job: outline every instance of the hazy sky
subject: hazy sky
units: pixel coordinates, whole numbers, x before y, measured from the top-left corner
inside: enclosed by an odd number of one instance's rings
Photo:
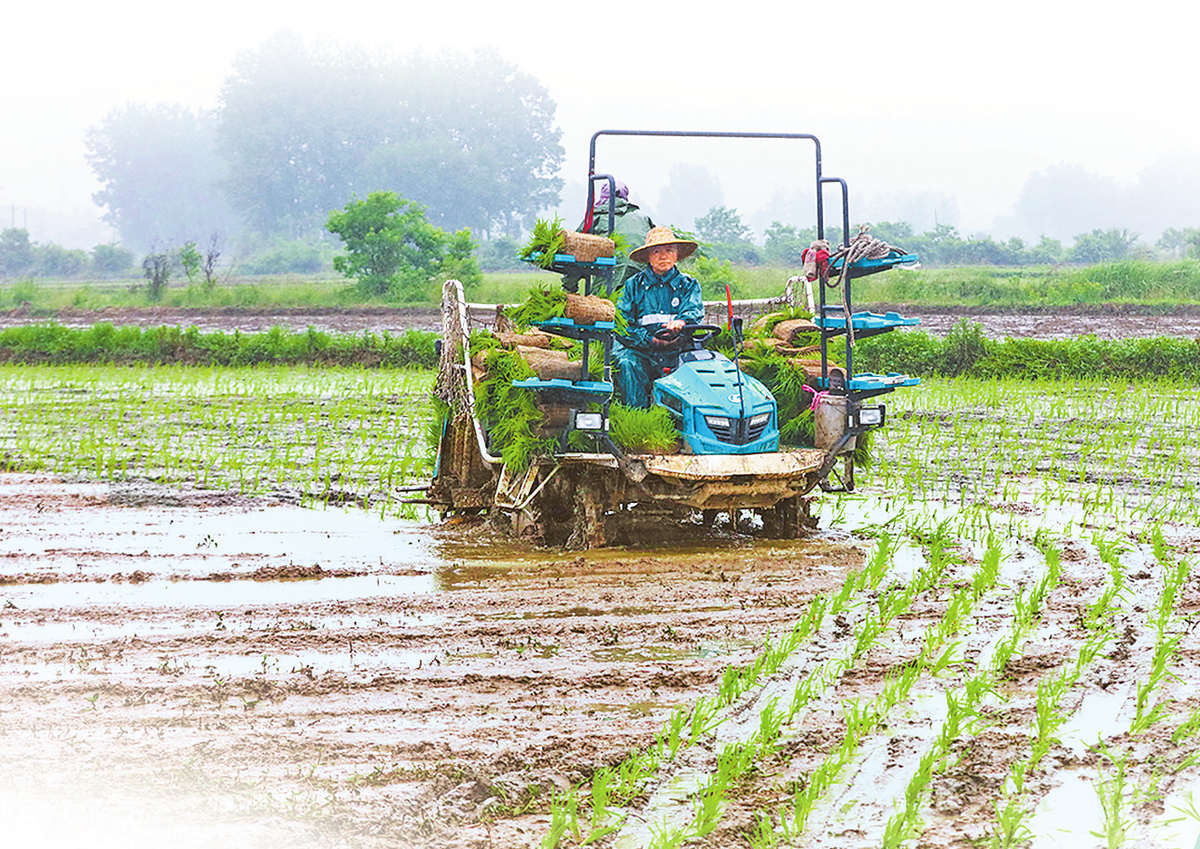
[[[1198,148],[1194,79],[1198,6],[1158,0],[1122,5],[1017,1],[1000,4],[870,1],[839,4],[697,3],[500,4],[496,0],[348,5],[302,0],[287,3],[217,0],[201,4],[64,2],[7,8],[0,51],[5,83],[0,92],[0,225],[30,226],[32,238],[88,248],[109,236],[90,197],[97,187],[84,160],[84,130],[127,102],[214,107],[234,56],[287,26],[313,40],[357,43],[400,54],[496,46],[503,58],[538,78],[556,101],[567,161],[562,175],[570,191],[582,185],[589,136],[598,128],[729,130],[814,133],[822,140],[825,172],[849,180],[853,200],[905,191],[934,191],[956,201],[960,230],[988,229],[998,216],[1009,215],[1028,175],[1064,161],[1127,183],[1156,158]],[[753,215],[776,188],[808,185],[812,151],[798,146],[743,147],[729,153],[709,142],[638,149],[603,141],[599,166],[627,180],[644,204],[652,204],[673,161],[706,165],[720,178],[726,204]],[[563,200],[574,209],[583,201],[569,194]]]

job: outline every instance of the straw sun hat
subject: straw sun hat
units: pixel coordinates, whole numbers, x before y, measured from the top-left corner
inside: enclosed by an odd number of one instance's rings
[[[697,249],[698,245],[695,241],[678,239],[670,228],[665,226],[660,226],[651,228],[647,235],[645,244],[630,252],[629,257],[634,261],[640,263],[647,263],[649,250],[653,247],[662,246],[675,246],[678,250],[678,259],[682,260],[690,256]]]

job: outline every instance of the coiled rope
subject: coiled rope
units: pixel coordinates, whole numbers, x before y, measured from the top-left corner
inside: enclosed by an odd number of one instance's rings
[[[852,264],[864,259],[884,259],[894,252],[904,253],[903,251],[881,240],[869,235],[869,225],[860,225],[859,233],[829,258],[831,263],[838,258],[842,258],[842,264],[836,281],[827,278],[824,282],[829,287],[842,287],[842,301],[847,331],[851,344],[855,343],[855,338],[847,290],[843,284],[847,280]]]

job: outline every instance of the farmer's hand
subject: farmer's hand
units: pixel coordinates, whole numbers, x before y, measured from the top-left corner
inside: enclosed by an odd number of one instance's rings
[[[657,332],[651,336],[650,342],[652,347],[660,350],[673,348],[679,343],[679,327],[683,326],[682,322],[670,322]],[[678,323],[678,327],[672,326]]]

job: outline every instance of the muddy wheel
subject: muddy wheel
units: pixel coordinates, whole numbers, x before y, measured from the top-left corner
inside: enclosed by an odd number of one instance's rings
[[[574,503],[573,527],[565,547],[570,550],[586,550],[603,546],[607,543],[606,524],[606,517],[608,506],[607,489],[601,480],[585,473],[579,477],[577,488],[577,496]]]
[[[792,496],[781,501],[773,507],[764,509],[762,513],[764,533],[768,538],[783,539],[797,539],[807,534],[816,527],[816,519],[810,515],[810,500],[801,496]]]

